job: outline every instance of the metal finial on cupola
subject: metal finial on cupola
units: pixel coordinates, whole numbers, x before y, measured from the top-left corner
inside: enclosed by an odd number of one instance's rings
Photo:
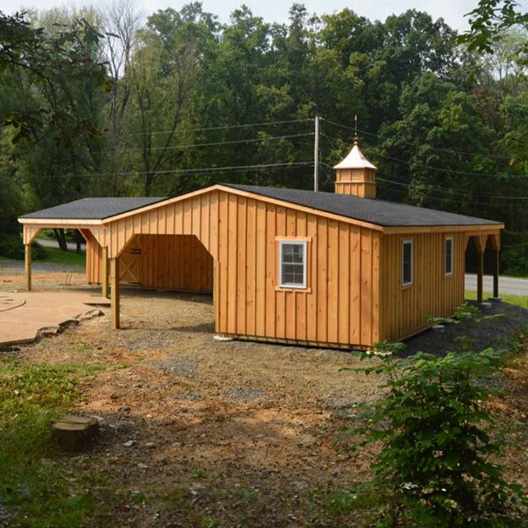
[[[355,134],[352,148],[348,155],[339,163],[333,167],[336,171],[335,192],[341,194],[353,195],[364,198],[376,198],[376,186],[375,175],[377,168],[364,156],[359,147],[358,120],[355,114]]]

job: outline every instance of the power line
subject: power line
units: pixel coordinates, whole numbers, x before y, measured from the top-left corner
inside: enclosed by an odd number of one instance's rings
[[[469,156],[475,156],[475,153],[471,153],[448,148],[440,147],[436,147],[430,146],[429,149],[433,150],[445,152],[450,152],[454,153],[458,155]],[[348,130],[355,131],[355,128],[350,126],[339,123],[325,118],[320,118],[335,126]],[[375,138],[380,139],[380,135],[363,129],[359,129],[360,134],[370,136]],[[499,156],[494,156],[489,159],[508,161],[511,159],[509,157]]]
[[[275,141],[303,137],[313,136],[315,134],[313,133],[306,133],[294,134],[279,136],[272,136],[260,138],[254,138],[235,140],[189,144],[185,144],[162,147],[155,147],[148,149],[149,151],[168,150],[183,150],[211,146],[230,145],[248,143],[256,143],[270,141]],[[122,150],[126,151],[136,150],[143,151],[144,147],[129,147]]]
[[[306,122],[311,122],[314,120],[307,118],[301,119],[284,120],[250,123],[231,125],[204,127],[197,127],[184,130],[188,131],[208,131],[221,130],[234,129],[258,127],[270,126]],[[151,135],[164,134],[175,132],[175,129],[169,129],[167,130],[159,130],[150,132]],[[126,135],[145,135],[147,132],[133,132]]]
[[[213,167],[186,169],[175,169],[151,171],[133,171],[125,172],[103,173],[92,173],[92,175],[107,176],[116,175],[120,175],[124,176],[129,175],[140,175],[144,174],[155,175],[161,174],[194,173],[217,172],[225,171],[246,170],[257,170],[266,168],[281,167],[308,166],[313,165],[313,161],[304,161],[300,162],[286,162],[262,164],[233,166]]]
[[[487,176],[496,177],[501,175],[467,172],[454,169],[441,168],[428,165],[424,165],[423,168],[429,170],[460,175]],[[528,196],[510,196],[498,195],[484,191],[480,191],[475,194],[491,198],[511,200],[528,200]],[[400,163],[408,166],[412,168],[412,164],[407,161],[389,156],[385,156],[378,154],[379,158]],[[336,139],[326,134],[322,133],[320,134],[331,140],[336,141]],[[468,192],[458,191],[459,193],[468,194]],[[447,191],[452,192],[452,190],[443,188]]]

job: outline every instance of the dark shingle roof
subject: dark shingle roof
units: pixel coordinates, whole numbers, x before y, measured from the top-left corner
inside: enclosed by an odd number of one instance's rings
[[[228,184],[221,184],[229,187],[284,201],[362,221],[382,226],[393,227],[409,226],[413,227],[481,225],[501,225],[501,222],[408,205],[373,199],[368,199],[334,193],[309,191],[283,188]]]
[[[231,184],[221,184],[228,187],[252,193],[362,221],[386,227],[414,227],[492,225],[501,225],[500,222],[463,215],[380,200],[375,200],[340,194],[292,189]],[[27,214],[20,218],[24,219],[45,219],[102,220],[152,204],[164,201],[162,197],[120,197],[116,198],[86,198]]]
[[[109,198],[102,197],[100,198],[86,198],[27,214],[21,217],[24,219],[66,219],[101,220],[164,200],[166,198],[156,197],[115,197]]]

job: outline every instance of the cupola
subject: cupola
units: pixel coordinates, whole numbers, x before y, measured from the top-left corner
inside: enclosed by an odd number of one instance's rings
[[[333,167],[336,171],[335,192],[340,194],[353,195],[363,198],[376,198],[376,181],[375,177],[377,169],[362,153],[359,147],[357,136],[350,152],[341,162]]]

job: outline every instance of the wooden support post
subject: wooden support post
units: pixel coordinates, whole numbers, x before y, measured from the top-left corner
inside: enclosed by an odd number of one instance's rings
[[[32,291],[32,262],[31,243],[29,243],[24,245],[25,251],[25,267],[26,283],[27,291]]]
[[[111,267],[111,302],[112,324],[113,329],[120,329],[120,302],[119,279],[119,257],[114,258],[110,259]]]
[[[483,287],[484,265],[484,257],[485,249],[480,246],[477,250],[477,256],[478,260],[477,265],[477,302],[482,304],[483,300]]]
[[[108,249],[105,245],[103,248],[102,246],[101,269],[101,276],[102,296],[109,299],[109,276],[108,253]]]
[[[499,283],[500,261],[500,250],[496,248],[495,254],[496,252],[496,257],[494,270],[493,281],[493,296],[495,299],[499,298]]]

